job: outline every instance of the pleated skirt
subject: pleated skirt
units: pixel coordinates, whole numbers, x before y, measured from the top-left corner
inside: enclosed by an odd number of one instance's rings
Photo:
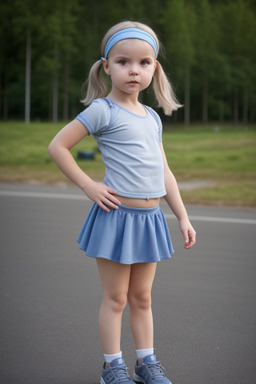
[[[165,259],[169,259],[174,251],[166,220],[160,206],[153,208],[133,208],[120,205],[118,209],[113,209],[109,212],[104,211],[95,202],[90,211],[78,237],[79,248],[85,252],[87,256],[95,258],[102,258],[123,264],[128,264],[152,262],[157,262]]]

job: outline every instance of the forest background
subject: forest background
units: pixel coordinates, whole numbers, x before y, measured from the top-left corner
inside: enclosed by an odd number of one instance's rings
[[[75,118],[84,108],[80,101],[84,90],[83,84],[93,63],[101,57],[100,46],[103,35],[113,24],[129,19],[147,23],[156,31],[164,48],[160,52],[159,59],[170,79],[180,102],[184,105],[170,117],[163,116],[161,110],[157,109],[163,119],[165,152],[169,163],[178,181],[199,182],[199,186],[193,190],[181,190],[182,196],[186,203],[256,207],[256,118],[255,114],[256,96],[256,6],[255,0],[89,0],[13,0],[9,2],[0,1],[0,182],[68,183],[67,179],[50,159],[47,153],[47,145],[65,123]],[[104,165],[93,138],[89,137],[79,143],[72,151],[80,167],[94,179],[102,180],[104,173]],[[156,108],[152,88],[142,93],[142,102]],[[78,151],[88,151],[94,155],[94,161],[79,160]]]
[[[211,0],[74,0],[14,0],[0,3],[0,120],[53,121],[66,121],[75,117],[83,108],[80,102],[82,86],[86,79],[91,65],[100,58],[100,43],[105,32],[114,24],[125,19],[138,20],[149,24],[157,33],[164,47],[159,59],[173,84],[178,98],[185,107],[164,120],[185,123],[198,122],[207,123],[213,121],[249,124],[255,122],[256,86],[256,4],[255,0],[231,0],[227,1]],[[143,101],[154,106],[154,99],[151,90],[143,94]]]

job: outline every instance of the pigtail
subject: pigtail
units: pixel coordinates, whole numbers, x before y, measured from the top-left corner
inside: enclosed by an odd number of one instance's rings
[[[176,110],[182,106],[177,100],[171,85],[160,63],[157,60],[157,64],[153,80],[153,87],[157,101],[158,101],[158,106],[161,107],[166,115],[171,115],[173,110]]]
[[[88,78],[85,84],[87,86],[87,90],[85,98],[80,101],[84,104],[87,105],[91,104],[94,99],[105,97],[107,92],[107,88],[102,75],[101,72],[102,63],[99,59],[91,68]]]

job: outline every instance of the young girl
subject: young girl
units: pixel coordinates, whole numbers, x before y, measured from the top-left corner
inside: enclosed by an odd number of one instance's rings
[[[96,259],[103,290],[103,296],[99,318],[100,335],[105,361],[102,371],[100,384],[135,383],[130,379],[121,351],[121,324],[123,311],[128,300],[130,313],[130,324],[136,348],[137,358],[132,379],[145,384],[170,384],[154,354],[153,325],[151,306],[151,289],[154,278],[157,262],[169,258],[173,251],[171,240],[163,213],[159,205],[159,198],[163,197],[177,217],[187,250],[195,244],[195,232],[189,220],[174,177],[168,166],[162,143],[162,126],[158,114],[151,108],[141,104],[138,99],[140,92],[148,87],[153,79],[153,86],[158,103],[168,115],[180,106],[175,99],[172,89],[157,59],[160,44],[152,29],[141,23],[128,21],[117,24],[106,33],[102,43],[102,58],[93,65],[89,74],[87,94],[83,101],[88,107],[58,133],[49,146],[49,154],[59,167],[94,203],[78,238],[79,246],[87,255]],[[69,150],[90,133],[94,136],[101,151],[106,168],[104,183],[99,183],[91,179],[77,165]],[[112,86],[110,92],[106,98],[106,89],[102,71],[110,78]]]

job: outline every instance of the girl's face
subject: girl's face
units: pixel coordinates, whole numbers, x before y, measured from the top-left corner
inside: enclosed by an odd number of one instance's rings
[[[117,91],[131,95],[138,94],[141,90],[145,89],[150,85],[156,66],[155,52],[154,51],[150,44],[142,40],[136,39],[126,39],[128,40],[123,40],[114,45],[110,51],[108,56],[108,60],[104,59],[103,64],[105,72],[111,77],[112,83],[112,91]]]

